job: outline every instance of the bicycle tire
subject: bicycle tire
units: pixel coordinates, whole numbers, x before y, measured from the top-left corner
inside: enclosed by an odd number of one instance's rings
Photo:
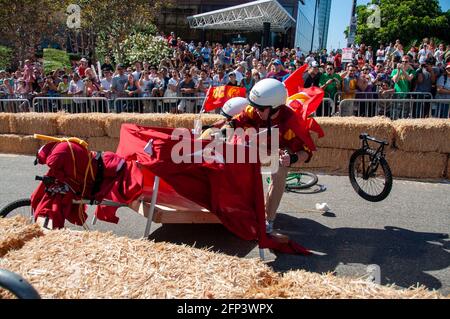
[[[36,290],[29,282],[19,275],[10,271],[4,269],[0,269],[0,287],[4,288],[20,299],[41,299],[40,295]]]
[[[0,210],[0,218],[4,218],[11,214],[13,211],[23,207],[30,207],[30,215],[26,217],[31,217],[31,200],[28,198],[24,199],[22,199],[12,202]]]
[[[392,189],[393,179],[391,170],[385,158],[380,158],[379,163],[383,171],[384,177],[384,186],[380,191],[375,194],[371,194],[365,191],[358,182],[357,179],[355,165],[357,163],[357,159],[362,156],[366,156],[366,155],[370,158],[371,154],[365,149],[360,149],[352,154],[349,165],[349,176],[351,184],[354,189],[359,196],[368,201],[373,202],[378,202],[382,201],[388,197]],[[367,180],[371,179],[373,177],[369,177]]]
[[[305,172],[301,172],[297,174],[301,176],[300,177],[296,184],[286,184],[286,189],[291,190],[295,190],[306,189],[310,188],[318,183],[318,177],[316,174],[309,172]],[[305,182],[302,182],[302,176],[308,176],[310,179]]]

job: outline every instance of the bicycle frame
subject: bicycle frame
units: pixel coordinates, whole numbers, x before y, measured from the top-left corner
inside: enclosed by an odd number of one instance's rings
[[[370,157],[371,162],[369,166],[368,164],[367,170],[364,170],[363,175],[363,180],[368,180],[371,175],[378,169],[379,165],[380,159],[385,157],[384,149],[388,144],[387,142],[378,140],[369,136],[368,134],[361,134],[360,137],[362,140],[362,149],[366,150]],[[376,151],[369,146],[368,140],[375,142],[380,144]],[[364,156],[362,160],[363,162],[363,168],[366,167],[365,162]]]

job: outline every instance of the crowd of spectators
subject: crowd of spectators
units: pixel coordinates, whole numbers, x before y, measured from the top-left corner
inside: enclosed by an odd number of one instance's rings
[[[233,44],[184,42],[172,32],[166,39],[172,49],[172,56],[162,60],[159,65],[152,65],[145,61],[137,61],[132,65],[114,64],[108,56],[103,62],[99,71],[94,62],[83,58],[71,67],[44,74],[42,63],[26,60],[16,72],[0,71],[0,98],[23,98],[30,99],[37,96],[56,97],[56,96],[91,97],[101,96],[112,100],[118,97],[164,97],[170,112],[192,112],[197,105],[196,100],[176,99],[178,97],[204,97],[210,86],[228,85],[244,87],[248,93],[257,82],[265,78],[273,78],[282,81],[304,64],[308,64],[308,69],[304,75],[305,87],[317,86],[324,89],[327,98],[335,99],[373,98],[408,97],[405,93],[414,92],[441,99],[450,99],[450,45],[442,43],[436,45],[427,38],[417,47],[411,47],[407,53],[400,41],[386,45],[380,44],[379,49],[364,45],[352,46],[352,61],[343,61],[342,50],[314,52],[304,52],[299,48],[262,48],[258,43],[241,45]]]

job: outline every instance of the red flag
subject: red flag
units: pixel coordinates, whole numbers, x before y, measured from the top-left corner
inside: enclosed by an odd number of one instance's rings
[[[219,86],[215,87],[209,87],[204,104],[204,108],[206,112],[208,112],[223,106],[229,99],[236,97],[246,97],[246,90],[247,89],[233,86]]]
[[[304,84],[303,75],[309,65],[305,64],[289,76],[284,82],[284,84],[287,90],[288,94],[288,96],[291,96],[299,92],[304,86]]]
[[[319,135],[319,138],[324,136],[324,133],[320,126],[310,115],[314,113],[323,101],[324,93],[322,89],[315,87],[305,89],[303,88],[300,92],[289,97],[288,102],[288,106],[298,115],[292,119],[297,122],[292,124],[296,129],[296,133],[311,151],[315,151],[316,147],[310,134],[311,130]]]

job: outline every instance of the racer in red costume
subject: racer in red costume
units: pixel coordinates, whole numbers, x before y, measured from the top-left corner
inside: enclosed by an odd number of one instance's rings
[[[48,143],[39,150],[36,157],[36,164],[45,164],[50,168],[45,177],[52,182],[41,182],[32,195],[31,202],[35,220],[41,217],[46,219],[46,227],[52,229],[64,227],[65,220],[77,225],[83,225],[87,218],[85,205],[73,204],[73,200],[86,199],[100,201],[115,188],[120,188],[123,181],[129,173],[128,165],[123,158],[111,152],[102,153],[89,151],[85,142],[75,138],[63,139],[59,142]],[[118,219],[115,215],[106,215],[98,218],[106,221],[117,223]],[[140,189],[140,185],[133,187],[121,187],[130,192],[135,192]],[[59,139],[47,137],[47,140],[57,140]]]
[[[240,128],[247,129],[251,127],[257,130],[261,128],[269,128],[269,135],[272,128],[276,126],[279,132],[279,148],[280,146],[279,168],[277,172],[273,174],[267,195],[265,208],[266,212],[266,233],[272,233],[274,220],[285,189],[286,178],[289,171],[289,167],[296,163],[309,162],[312,156],[311,150],[305,145],[304,141],[300,138],[301,132],[298,127],[298,123],[295,112],[286,105],[287,93],[285,86],[280,82],[274,79],[264,79],[257,83],[250,92],[249,99],[250,105],[240,114],[233,118],[229,123],[232,128]]]

